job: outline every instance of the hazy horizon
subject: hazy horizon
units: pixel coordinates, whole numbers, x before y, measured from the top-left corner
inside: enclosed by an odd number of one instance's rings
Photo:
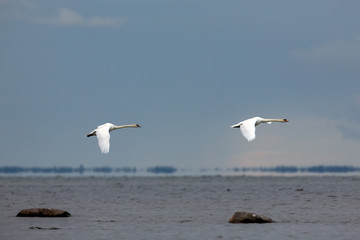
[[[300,165],[348,165],[359,166],[360,144],[360,69],[358,65],[360,58],[359,2],[351,0],[342,2],[325,0],[293,2],[277,0],[273,1],[196,1],[130,0],[86,1],[0,0],[0,30],[2,34],[0,61],[0,98],[1,124],[0,165],[43,166],[127,166],[144,167],[148,166],[209,167]],[[107,121],[117,125],[139,123],[143,128],[118,130],[111,133],[110,154],[101,154],[95,137],[85,138],[86,134]],[[231,129],[230,125],[255,116],[270,118],[286,118],[291,122],[257,126],[255,142],[247,142],[238,129]]]

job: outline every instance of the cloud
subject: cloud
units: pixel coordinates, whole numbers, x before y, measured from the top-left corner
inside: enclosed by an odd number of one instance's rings
[[[36,4],[31,1],[27,0],[0,0],[0,20],[1,22],[18,20],[23,20],[27,21],[28,19],[27,15],[23,12],[27,12],[32,10],[36,8],[37,6]]]
[[[22,7],[31,8],[37,5],[32,1],[28,0],[0,0],[0,6],[3,7],[11,6],[14,7],[14,6],[18,7]]]
[[[345,103],[340,107],[343,111],[337,111],[338,118],[337,120],[336,129],[339,131],[343,138],[347,139],[351,139],[360,141],[360,94],[355,94],[357,95],[350,96],[347,98]]]
[[[327,64],[331,63],[340,64],[354,64],[360,61],[360,35],[359,35],[348,41],[344,40],[340,40],[336,41],[328,42],[322,45],[314,46],[307,49],[296,49],[291,51],[290,54],[292,57],[313,63]]]
[[[343,125],[337,125],[337,128],[344,138],[352,139],[356,140],[360,140],[360,129],[349,126]]]
[[[43,18],[36,18],[33,22],[37,24],[43,24],[63,26],[75,26],[98,27],[119,27],[126,21],[122,18],[100,17],[98,16],[90,18],[85,18],[80,14],[72,10],[65,8],[61,8],[57,16],[53,17]]]

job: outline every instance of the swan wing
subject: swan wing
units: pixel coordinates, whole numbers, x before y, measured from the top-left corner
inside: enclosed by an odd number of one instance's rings
[[[232,128],[239,128],[241,126],[242,122],[229,126]]]
[[[244,137],[249,141],[251,141],[255,139],[255,121],[245,121],[240,125],[240,129]]]
[[[106,154],[109,153],[110,143],[110,138],[109,127],[101,127],[96,130],[96,135],[98,140],[98,144],[102,153]]]

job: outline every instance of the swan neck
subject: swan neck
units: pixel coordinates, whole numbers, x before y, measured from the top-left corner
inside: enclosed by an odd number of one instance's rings
[[[284,120],[282,119],[263,119],[263,122],[284,122]]]
[[[119,129],[124,128],[134,127],[138,127],[138,125],[136,124],[129,124],[131,125],[126,125],[114,126],[111,130]]]

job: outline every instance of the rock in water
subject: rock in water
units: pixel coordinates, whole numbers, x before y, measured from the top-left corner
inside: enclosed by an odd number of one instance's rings
[[[231,223],[271,223],[275,222],[270,218],[260,215],[254,213],[244,212],[235,212],[233,216],[230,218],[228,222]]]
[[[29,227],[29,229],[42,230],[58,230],[61,228],[53,227],[47,228],[34,226],[33,227]]]
[[[32,208],[28,209],[24,209],[19,212],[16,216],[17,217],[69,217],[72,215],[68,212],[60,209],[46,208]]]

